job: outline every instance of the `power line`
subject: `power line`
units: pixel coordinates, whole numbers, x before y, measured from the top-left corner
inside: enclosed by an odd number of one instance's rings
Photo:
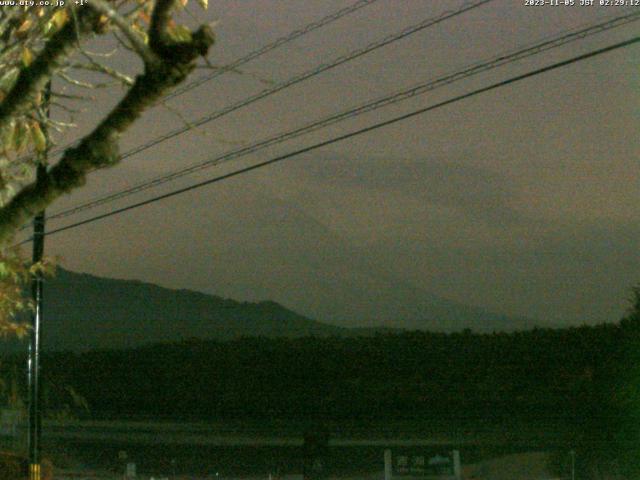
[[[203,181],[139,202],[56,229],[46,233],[46,235],[51,235],[84,225],[153,203],[215,183],[306,153],[360,135],[394,124],[480,94],[488,92],[550,71],[570,65],[584,60],[634,44],[640,41],[640,36],[621,42],[559,62],[498,82],[423,108],[338,136],[273,158],[238,170]],[[27,239],[19,244],[27,243],[33,239]]]
[[[165,97],[165,100],[170,99],[183,94],[225,73],[236,70],[245,64],[269,52],[295,40],[300,37],[331,23],[379,0],[360,0],[349,6],[324,17],[316,22],[311,23],[300,29],[292,32],[285,36],[281,37],[273,42],[253,51],[246,55],[224,66],[219,70],[193,81],[188,84],[178,88],[173,92]]]
[[[169,132],[131,149],[121,155],[121,160],[132,156],[193,129],[220,118],[262,99],[286,89],[367,54],[428,28],[495,0],[477,0],[473,2],[466,2],[456,10],[448,10],[437,16],[428,18],[397,33],[389,35],[381,39],[371,43],[362,48],[354,50],[331,61],[304,72],[228,106],[204,116],[182,127]],[[59,153],[71,145],[65,145],[54,153]]]
[[[238,102],[204,116],[185,126],[174,130],[129,150],[121,155],[121,159],[127,158],[193,129],[217,119],[285,89],[300,83],[381,48],[401,40],[411,35],[486,4],[494,0],[477,0],[473,2],[468,2],[456,10],[449,10],[435,17],[428,18],[399,32],[385,37],[380,40],[371,43],[362,48],[354,50],[331,61],[320,65],[316,67]]]
[[[614,18],[545,40],[510,53],[506,53],[481,62],[477,62],[455,72],[392,94],[300,127],[190,166],[137,184],[133,186],[51,215],[48,219],[64,218],[160,185],[187,175],[252,153],[348,119],[413,97],[507,64],[562,46],[574,41],[621,26],[640,19],[640,10],[632,13]]]
[[[210,122],[299,83],[388,45],[405,38],[413,34],[491,2],[495,0],[477,0],[473,2],[467,2],[456,10],[448,10],[437,16],[428,18],[397,33],[389,35],[362,48],[354,50],[331,61],[323,64],[249,97],[198,119],[188,125],[157,137],[145,143],[131,149],[120,155],[122,160],[141,152],[202,125]],[[69,144],[54,152],[59,153],[71,145]]]
[[[239,58],[211,73],[193,81],[188,84],[178,88],[171,93],[164,97],[164,100],[172,99],[189,91],[207,82],[227,73],[237,71],[238,68],[267,53],[283,46],[299,38],[336,21],[344,17],[378,1],[379,0],[359,0],[351,5],[341,9],[290,33]],[[69,143],[50,152],[51,155],[59,154],[76,143],[75,141]]]

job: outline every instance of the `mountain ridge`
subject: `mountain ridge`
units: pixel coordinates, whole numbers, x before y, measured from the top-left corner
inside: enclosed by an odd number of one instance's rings
[[[246,336],[280,337],[331,336],[368,336],[404,330],[424,330],[457,331],[470,328],[476,331],[509,330],[517,329],[521,325],[512,318],[443,299],[435,303],[427,300],[421,305],[407,305],[403,312],[396,310],[397,317],[374,325],[363,320],[358,327],[345,327],[312,319],[272,300],[263,300],[255,302],[241,301],[188,289],[173,289],[138,280],[124,280],[73,272],[60,267],[54,277],[46,280],[42,348],[51,351],[81,351],[99,349],[121,349],[156,343],[180,341],[191,339],[208,340],[231,340]],[[11,339],[2,346],[3,350],[24,349],[24,344]],[[486,328],[478,328],[479,322],[483,322]]]
[[[272,301],[244,302],[186,289],[172,289],[137,280],[122,280],[95,276],[90,274],[73,272],[59,267],[55,276],[47,280],[45,286],[43,340],[45,350],[79,350],[123,348],[133,347],[150,343],[185,340],[191,338],[228,340],[244,336],[291,337],[314,335],[323,336],[337,334],[343,329],[307,318]]]

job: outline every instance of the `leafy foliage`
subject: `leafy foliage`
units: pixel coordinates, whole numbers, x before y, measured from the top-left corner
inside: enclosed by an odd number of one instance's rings
[[[52,275],[56,266],[50,258],[29,266],[24,260],[18,248],[7,249],[0,258],[0,336],[14,336],[23,337],[28,331],[27,325],[19,318],[22,314],[27,313],[33,309],[33,302],[25,293],[30,281],[35,274]]]

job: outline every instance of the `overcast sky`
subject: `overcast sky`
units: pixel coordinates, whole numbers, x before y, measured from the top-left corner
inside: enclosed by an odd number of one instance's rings
[[[48,238],[47,253],[60,255],[66,268],[105,276],[143,280],[175,288],[188,288],[244,300],[271,299],[318,319],[346,325],[364,325],[389,320],[375,299],[392,298],[401,291],[424,292],[507,315],[525,316],[560,326],[618,320],[625,310],[632,286],[640,282],[640,176],[638,124],[640,110],[638,46],[632,46],[541,75],[226,181]],[[521,0],[497,0],[364,56],[130,158],[109,171],[93,174],[86,188],[60,201],[52,212],[209,158],[345,109],[577,27],[626,12],[622,7],[529,7]],[[310,34],[171,101],[171,106],[193,120],[408,26],[463,4],[453,0],[381,0]],[[529,70],[635,36],[637,21],[388,107],[85,213],[48,224],[51,229],[299,148],[451,97]],[[217,41],[209,59],[219,66],[347,5],[348,1],[230,0],[210,2],[209,20],[216,20]],[[182,125],[179,117],[160,107],[148,113],[123,140],[124,150]],[[117,100],[118,90],[99,99],[80,120],[84,130],[96,122],[96,113]]]

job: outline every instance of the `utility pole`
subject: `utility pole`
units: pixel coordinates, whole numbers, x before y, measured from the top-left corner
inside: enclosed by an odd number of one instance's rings
[[[41,426],[42,422],[40,372],[40,358],[41,328],[43,313],[43,273],[38,269],[34,274],[32,281],[32,297],[34,304],[30,334],[28,361],[28,387],[29,391],[28,434],[29,480],[41,480]],[[33,222],[33,248],[32,261],[34,265],[42,260],[44,251],[45,217],[44,209],[36,215]],[[43,121],[41,128],[46,140],[44,151],[39,155],[36,173],[36,182],[42,182],[46,176],[47,168],[49,140],[47,126]],[[49,82],[45,89],[42,103],[46,117],[49,117],[51,82]]]

